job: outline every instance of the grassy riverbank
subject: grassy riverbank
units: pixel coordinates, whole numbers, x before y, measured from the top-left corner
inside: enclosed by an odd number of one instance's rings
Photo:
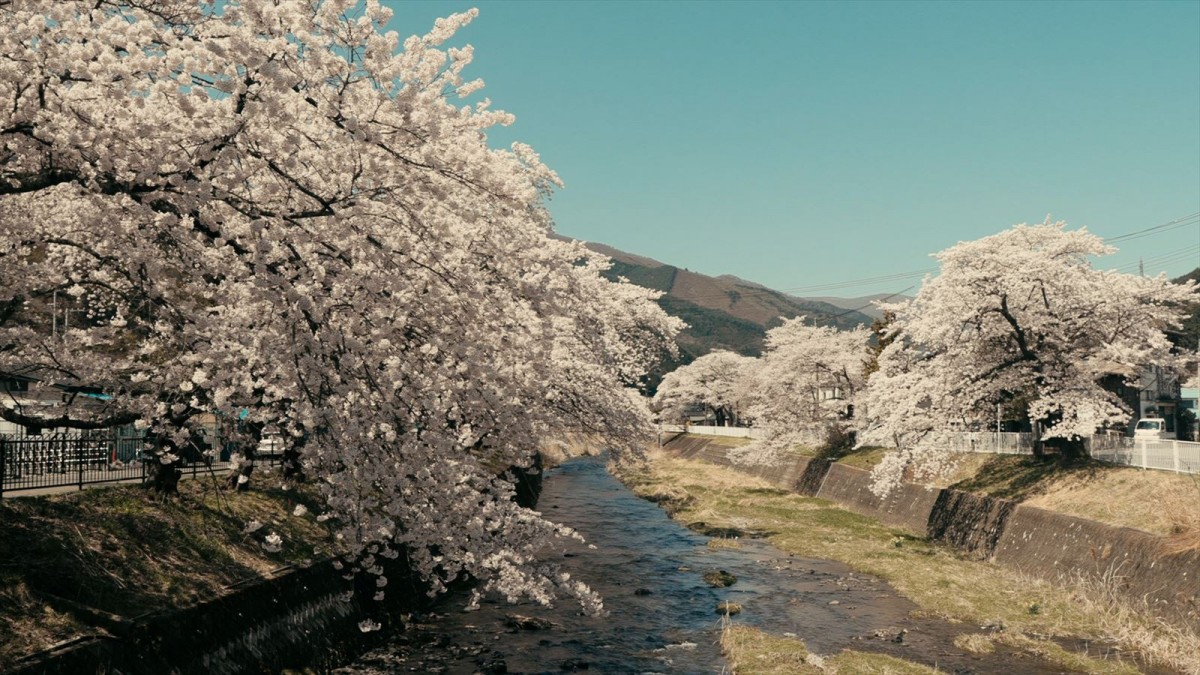
[[[769,533],[770,542],[782,550],[799,555],[842,560],[857,570],[884,578],[929,615],[964,623],[962,649],[980,651],[992,650],[999,639],[1008,647],[1036,654],[1059,662],[1064,668],[1094,672],[1138,672],[1126,662],[1099,661],[1067,652],[1049,639],[1058,636],[1113,642],[1149,661],[1200,674],[1200,638],[1171,627],[1116,600],[1114,594],[1100,584],[1082,584],[1068,588],[1056,587],[988,563],[978,562],[839,507],[830,502],[792,494],[732,470],[701,462],[685,461],[655,452],[646,468],[624,471],[624,479],[640,494],[663,504],[679,521]],[[988,634],[978,637],[980,626],[989,626]]]
[[[962,454],[956,468],[949,474],[932,482],[937,487],[947,487],[1006,499],[1119,527],[1128,527],[1173,538],[1179,547],[1200,546],[1200,476],[1114,465],[1092,460],[1066,465],[1038,460],[1029,456],[981,454]],[[866,446],[837,457],[835,461],[852,467],[869,470],[881,461],[886,449]],[[749,443],[748,438],[705,438],[726,447],[738,447]],[[799,447],[794,450],[801,455],[814,456],[812,449]]]
[[[842,673],[861,675],[934,675],[939,672],[925,666],[880,654],[871,654],[849,650],[827,658],[810,653],[801,639],[783,636],[775,636],[753,627],[731,624],[722,632],[721,645],[734,671],[740,675],[817,675]]]
[[[271,488],[272,478],[255,474],[255,489],[234,493],[223,490],[214,477],[180,482],[180,497],[162,502],[154,499],[139,486],[117,486],[53,496],[12,498],[0,501],[0,671],[12,665],[16,658],[82,635],[102,633],[137,615],[191,605],[220,595],[233,585],[327,553],[329,533],[312,515],[318,510],[315,495],[308,491]],[[282,539],[281,550],[271,553],[263,544],[272,532]],[[247,532],[247,523],[256,519],[262,526]],[[305,506],[297,516],[296,506]]]

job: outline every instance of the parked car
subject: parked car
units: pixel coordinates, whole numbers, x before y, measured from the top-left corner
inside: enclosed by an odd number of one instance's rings
[[[1167,431],[1166,420],[1161,418],[1143,418],[1138,421],[1135,427],[1134,434],[1134,439],[1147,440],[1174,440],[1176,437],[1175,431]]]

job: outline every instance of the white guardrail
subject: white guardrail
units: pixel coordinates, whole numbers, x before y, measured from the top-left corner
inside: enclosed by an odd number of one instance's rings
[[[1124,436],[1097,435],[1085,440],[1091,458],[1116,464],[1184,473],[1200,474],[1200,443],[1171,440],[1136,439]],[[953,449],[962,452],[1033,455],[1034,436],[1029,433],[964,432],[950,436]],[[662,424],[660,430],[667,433],[691,433],[701,435],[762,439],[766,437],[766,430],[758,428],[687,425],[674,425]]]
[[[765,429],[759,428],[691,425],[659,424],[659,430],[664,433],[691,433],[701,435],[757,439],[762,439],[767,437]]]

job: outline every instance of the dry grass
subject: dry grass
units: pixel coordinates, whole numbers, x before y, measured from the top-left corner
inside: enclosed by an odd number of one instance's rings
[[[846,650],[835,656],[825,660],[826,665],[825,672],[830,673],[850,675],[932,675],[941,672],[923,665],[884,655]]]
[[[1110,639],[1124,648],[1134,650],[1151,662],[1164,664],[1191,675],[1200,675],[1200,635],[1153,616],[1148,611],[1129,602],[1120,592],[1121,580],[1114,572],[1102,579],[1076,578],[1068,581],[1075,599],[1082,611],[1098,616],[1107,630]]]
[[[872,447],[855,448],[840,457],[835,461],[853,467],[868,470],[873,469],[883,458],[887,452],[886,448]]]
[[[326,543],[329,533],[311,516],[319,507],[312,492],[265,489],[227,494],[205,479],[181,482],[181,498],[159,503],[138,486],[117,486],[55,496],[7,499],[0,503],[0,670],[17,657],[96,630],[87,608],[118,618],[194,604],[222,593],[227,586],[245,579],[262,576],[282,566],[314,557],[314,546]],[[260,546],[264,537],[274,531],[284,539],[284,550],[271,555]],[[264,526],[252,535],[242,531],[250,519],[258,519]],[[295,504],[305,504],[310,514],[299,518],[291,514]]]
[[[1111,658],[1093,658],[1088,655],[1068,650],[1053,641],[1016,633],[1005,632],[995,634],[994,639],[996,643],[1036,655],[1070,671],[1092,673],[1098,675],[1139,675],[1142,671],[1131,663]]]
[[[937,487],[946,487],[956,482],[971,478],[976,475],[981,467],[994,456],[981,454],[963,454],[958,459],[958,463],[950,473],[932,480],[931,484]],[[836,462],[861,469],[871,470],[880,463],[889,450],[881,447],[869,446],[855,449],[837,458]]]
[[[748,438],[713,436],[707,436],[703,437],[712,445],[724,447],[743,447],[753,441]]]
[[[1168,553],[1176,553],[1191,550],[1200,549],[1200,477],[1193,475],[1188,477],[1190,484],[1177,483],[1162,492],[1162,509],[1166,514],[1171,527],[1165,548]]]
[[[820,668],[809,663],[809,654],[803,642],[794,638],[774,636],[758,629],[739,624],[727,623],[722,631],[720,644],[734,672],[742,675],[763,674],[780,674],[793,673],[799,675],[819,674],[823,672]]]
[[[986,654],[995,651],[995,643],[994,634],[978,633],[970,633],[957,636],[954,641],[955,646],[964,651],[976,654]]]
[[[707,542],[707,547],[710,549],[717,550],[740,549],[743,547],[741,541],[736,538],[714,537]]]
[[[773,488],[765,482],[720,466],[657,455],[641,473],[625,477],[637,493],[650,496],[668,488],[675,496],[675,517],[684,522],[703,521],[710,525],[772,532],[769,542],[788,553],[844,561],[857,570],[887,579],[898,591],[915,602],[928,615],[979,625],[1001,626],[1013,633],[1116,641],[1125,648],[1141,652],[1152,662],[1166,664],[1187,671],[1200,668],[1200,652],[1194,638],[1124,604],[1113,594],[1106,595],[1086,586],[1056,586],[989,563],[979,562],[848,511],[824,500],[808,498]]]
[[[565,434],[553,440],[543,442],[539,449],[545,467],[549,468],[557,466],[574,457],[599,454],[604,448],[603,440],[595,435],[581,434]]]
[[[819,675],[828,674],[899,675],[927,675],[938,672],[925,666],[888,656],[847,650],[831,657],[821,657],[808,652],[803,641],[796,638],[772,635],[756,628],[732,623],[726,625],[721,635],[721,645],[735,672],[741,675]]]
[[[958,480],[951,485],[955,488],[1014,500],[1025,504],[1121,527],[1129,527],[1161,535],[1175,535],[1189,546],[1200,545],[1200,487],[1195,476],[1089,462],[1068,466],[1040,461],[1030,457],[978,455],[968,457]]]
[[[955,645],[967,652],[979,654],[993,653],[999,645],[1039,657],[1071,672],[1083,672],[1101,675],[1137,675],[1142,672],[1136,664],[1123,660],[1121,653],[1111,654],[1103,647],[1098,648],[1095,657],[1066,649],[1058,643],[1043,637],[1014,632],[1004,631],[985,634],[979,633],[960,635],[955,640]]]

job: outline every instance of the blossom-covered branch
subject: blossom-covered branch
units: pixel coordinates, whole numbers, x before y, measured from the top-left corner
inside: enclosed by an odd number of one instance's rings
[[[527,464],[541,439],[580,427],[605,435],[614,448],[636,448],[648,424],[647,411],[630,388],[672,343],[679,325],[655,306],[653,293],[599,277],[608,261],[575,243],[554,239],[544,201],[560,181],[524,144],[498,151],[487,144],[488,129],[513,120],[484,101],[468,107],[453,101],[480,86],[462,78],[472,51],[441,46],[476,15],[475,10],[440,20],[430,33],[405,39],[380,31],[390,14],[376,2],[232,2],[211,13],[185,0],[125,2],[15,2],[0,7],[0,263],[6,311],[0,314],[0,370],[104,391],[105,403],[40,409],[26,400],[20,418],[79,427],[133,419],[161,442],[163,462],[190,440],[199,414],[245,415],[248,424],[278,426],[308,475],[318,479],[345,552],[373,571],[372,557],[406,545],[418,569],[436,580],[468,571],[509,594],[543,595],[558,582],[533,568],[531,552],[560,529],[514,504],[500,468]],[[75,316],[68,331],[48,330],[52,297]]]

